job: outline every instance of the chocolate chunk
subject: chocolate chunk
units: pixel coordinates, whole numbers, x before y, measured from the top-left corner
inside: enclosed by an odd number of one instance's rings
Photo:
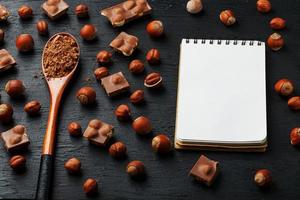
[[[128,82],[124,76],[122,72],[119,72],[106,77],[105,77],[101,79],[101,83],[106,92],[108,96],[115,96],[126,91],[130,88],[130,86]]]
[[[6,21],[10,14],[8,10],[5,6],[1,5],[0,6],[0,21],[3,22],[1,21]]]
[[[110,44],[111,47],[116,51],[121,53],[126,56],[128,56],[132,55],[133,51],[137,48],[139,40],[138,39],[138,38],[132,35],[130,35],[124,32],[121,32]]]
[[[147,0],[128,0],[121,3],[108,8],[104,9],[101,11],[101,15],[102,15],[108,18],[108,19],[111,23],[113,27],[119,27],[130,21],[150,13],[152,9]]]
[[[201,155],[199,159],[196,163],[191,170],[189,174],[197,180],[204,183],[209,186],[213,183],[218,173],[218,162],[214,161],[209,159],[203,155]]]
[[[14,66],[16,63],[15,59],[12,56],[7,50],[3,49],[1,49],[0,52],[0,72],[3,71],[7,70]]]
[[[67,11],[69,7],[69,5],[63,0],[48,0],[42,4],[42,9],[47,16],[52,20],[55,20],[59,18],[64,15]]]
[[[109,140],[112,136],[113,132],[113,126],[101,121],[102,120],[94,119],[89,122],[88,126],[85,131],[83,135],[85,137],[92,143],[99,146],[105,146]]]
[[[22,125],[18,125],[13,128],[5,132],[1,133],[1,139],[3,140],[5,148],[8,150],[6,151],[12,152],[16,150],[22,150],[27,148],[30,142],[28,137],[26,128]]]

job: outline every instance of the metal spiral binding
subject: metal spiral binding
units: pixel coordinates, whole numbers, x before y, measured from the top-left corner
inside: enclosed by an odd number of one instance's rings
[[[243,46],[248,44],[248,45],[252,46],[256,43],[254,41],[250,40],[244,40],[240,41],[236,40],[222,40],[218,39],[220,40],[206,39],[186,39],[186,43],[188,44],[192,41],[195,44],[197,44],[201,42],[201,44],[206,44],[208,42],[210,44],[214,44],[216,41],[216,44],[220,45],[225,42],[225,45],[231,45],[229,44],[238,45],[240,42],[241,46],[242,44]],[[263,42],[257,41],[256,45],[261,46]]]

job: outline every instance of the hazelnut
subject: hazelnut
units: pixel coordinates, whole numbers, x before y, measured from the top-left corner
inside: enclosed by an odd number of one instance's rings
[[[0,28],[0,43],[1,45],[4,41],[5,33],[2,28],[1,30]]]
[[[300,96],[293,96],[295,97],[291,97],[288,101],[288,106],[293,110],[300,110]]]
[[[265,187],[270,185],[272,181],[272,179],[270,171],[266,169],[261,169],[257,171],[256,172],[254,178],[255,183],[259,186],[261,187]]]
[[[166,135],[161,134],[159,135],[158,135],[152,139],[152,147],[153,151],[159,153],[163,154],[167,153],[171,151],[172,147],[170,140]]]
[[[112,157],[119,158],[124,157],[126,155],[127,149],[124,143],[120,142],[115,142],[117,143],[112,144],[109,149],[109,153]]]
[[[22,81],[20,80],[11,80],[7,82],[5,86],[5,90],[9,96],[14,97],[18,97],[24,94],[25,88]]]
[[[13,113],[13,109],[11,105],[9,104],[0,104],[0,121],[6,123],[11,121],[12,119]]]
[[[32,116],[36,115],[40,112],[41,106],[41,105],[38,101],[34,100],[35,101],[31,101],[27,103],[24,107],[24,111],[28,114]]]
[[[143,72],[144,70],[144,63],[140,60],[136,59],[132,61],[131,61],[128,67],[129,71],[133,73],[134,74],[138,74]]]
[[[62,0],[48,0],[46,1],[47,5],[56,5]]]
[[[203,7],[202,1],[200,0],[190,0],[187,2],[186,9],[187,11],[192,14],[196,14],[202,11]]]
[[[148,74],[145,79],[144,81],[144,85],[149,88],[156,88],[162,85],[162,78],[160,74],[156,72],[154,72],[149,74]]]
[[[85,105],[94,103],[96,98],[96,94],[95,90],[91,87],[83,87],[77,92],[77,96],[76,94],[78,100],[79,100],[81,104]]]
[[[289,96],[293,93],[294,89],[294,85],[293,84],[290,80],[286,79],[282,79],[278,81],[277,81],[274,86],[275,91],[279,94],[283,96]]]
[[[22,5],[18,10],[18,14],[21,19],[25,19],[25,20],[33,17],[33,12],[32,8],[26,5]]]
[[[22,34],[18,36],[16,40],[16,46],[19,51],[24,52],[28,52],[33,50],[34,45],[34,41],[31,35],[29,34]]]
[[[285,28],[286,27],[286,23],[285,20],[279,17],[275,17],[277,18],[273,18],[270,22],[270,24],[269,22],[271,28],[275,30],[281,30]]]
[[[78,136],[82,135],[82,130],[81,125],[77,122],[72,122],[68,124],[68,131],[71,136]]]
[[[81,28],[80,33],[81,37],[86,40],[89,41],[95,39],[97,30],[94,25],[88,24],[86,25],[85,25]]]
[[[135,104],[136,104],[140,103],[144,101],[144,91],[142,90],[137,90],[133,92],[130,97],[130,101]]]
[[[116,116],[119,120],[124,121],[130,119],[131,114],[130,109],[127,105],[123,104],[121,105],[120,105],[116,108],[115,113]]]
[[[235,15],[234,15],[233,11],[229,10],[225,10],[221,12],[219,17],[220,17],[221,22],[225,25],[228,26],[229,26],[233,25],[236,21]]]
[[[109,52],[105,50],[103,50],[99,52],[96,57],[98,62],[102,64],[107,64],[111,62],[111,60],[112,54]]]
[[[131,161],[127,166],[127,169],[126,170],[129,175],[133,177],[137,177],[141,176],[145,174],[145,167],[143,163],[143,162],[136,160],[135,161]]]
[[[76,6],[75,10],[75,14],[76,14],[78,18],[83,18],[88,16],[89,14],[89,9],[87,5],[84,4],[80,4]]]
[[[25,126],[21,125],[16,125],[13,129],[14,132],[18,134],[23,135],[25,132]]]
[[[16,155],[12,157],[11,157],[9,161],[9,165],[15,170],[19,170],[24,168],[26,163],[26,158],[24,156],[20,155]]]
[[[151,49],[147,52],[146,57],[146,61],[147,59],[148,63],[153,65],[161,63],[160,62],[160,52],[156,49]]]
[[[277,33],[273,33],[272,36],[271,34],[267,40],[267,44],[272,50],[277,51],[281,49],[284,45],[284,41],[281,35]]]
[[[37,22],[36,26],[37,30],[40,35],[47,35],[48,33],[48,24],[45,20],[41,20]]]
[[[98,185],[96,180],[91,178],[89,178],[84,182],[83,187],[83,189],[86,195],[90,196],[94,195],[98,193]]]
[[[152,130],[152,126],[149,119],[147,117],[141,116],[137,118],[133,121],[132,125],[132,129],[133,128],[135,132],[141,135],[145,135],[151,132]]]
[[[105,67],[101,67],[97,68],[94,72],[94,74],[97,80],[100,81],[101,81],[101,79],[109,75],[109,72],[107,68]]]
[[[149,23],[148,24],[146,28],[146,29],[148,33],[151,37],[158,37],[162,35],[164,30],[164,27],[162,22],[158,20],[153,20],[155,21],[152,21]]]
[[[271,9],[271,4],[269,0],[258,0],[256,4],[257,8],[258,11],[262,13],[268,13]]]
[[[290,141],[292,145],[299,145],[300,143],[300,128],[293,128],[290,133]]]
[[[0,6],[0,22],[2,22],[7,21],[7,17],[8,18],[10,14],[8,10],[5,6],[1,5]]]
[[[122,83],[124,81],[124,77],[119,74],[116,74],[112,77],[111,78],[112,83],[116,85]]]
[[[70,173],[73,174],[79,173],[81,169],[81,164],[80,160],[74,157],[70,159],[64,164],[65,169]]]

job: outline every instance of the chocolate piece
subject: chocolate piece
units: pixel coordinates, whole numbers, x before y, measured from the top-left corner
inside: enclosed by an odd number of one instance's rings
[[[5,148],[8,150],[6,151],[12,152],[16,150],[19,150],[26,149],[30,142],[28,137],[26,128],[22,125],[18,125],[13,128],[5,132],[1,133],[1,139],[3,140]]]
[[[3,71],[7,70],[14,66],[16,63],[15,59],[12,56],[7,50],[3,49],[1,49],[0,52],[0,72]]]
[[[138,38],[132,35],[130,35],[124,32],[121,32],[110,44],[111,47],[116,51],[121,53],[126,56],[128,56],[132,55],[133,51],[137,48],[139,40],[138,39]]]
[[[63,0],[48,0],[42,4],[42,9],[45,13],[51,20],[55,20],[64,15],[67,11],[69,7],[69,5]]]
[[[128,90],[130,86],[128,82],[124,76],[122,72],[119,72],[106,77],[105,77],[101,79],[101,83],[106,92],[108,96],[115,96],[119,94]]]
[[[194,177],[197,180],[204,183],[209,186],[213,183],[218,173],[218,162],[214,161],[209,159],[203,155],[201,155],[199,159],[196,163],[191,170],[189,175]]]
[[[5,6],[1,5],[0,6],[0,21],[6,21],[10,14],[8,10]]]
[[[108,18],[108,19],[111,23],[113,27],[119,27],[130,21],[150,13],[152,9],[147,0],[128,0],[121,3],[108,8],[104,9],[101,11],[101,15],[102,15]]]
[[[112,136],[113,132],[113,126],[101,121],[102,120],[95,119],[93,120],[91,120],[83,135],[85,137],[92,143],[99,146],[105,146],[109,140]]]

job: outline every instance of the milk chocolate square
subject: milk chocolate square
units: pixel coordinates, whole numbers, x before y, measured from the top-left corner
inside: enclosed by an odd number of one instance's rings
[[[97,119],[94,119],[89,122],[88,126],[85,131],[83,135],[85,137],[92,143],[98,146],[105,146],[113,134],[113,126],[102,121]]]
[[[196,163],[191,170],[189,174],[197,180],[204,183],[209,186],[213,183],[218,173],[218,162],[214,161],[209,159],[203,155],[201,155],[199,159]]]
[[[18,125],[13,128],[5,132],[1,133],[1,139],[3,140],[5,148],[8,150],[6,151],[12,152],[16,150],[22,150],[27,148],[30,143],[27,133],[27,132],[26,128],[22,125]]]
[[[147,0],[128,0],[121,3],[108,8],[104,9],[101,11],[101,15],[102,15],[108,18],[108,19],[111,23],[113,27],[119,27],[130,21],[150,13],[152,9]]]
[[[119,72],[106,77],[105,77],[101,79],[101,83],[106,92],[108,96],[115,96],[126,91],[130,88],[130,86],[128,82],[124,76],[122,72]]]
[[[52,20],[55,20],[64,15],[67,11],[69,7],[69,5],[63,0],[48,0],[42,4],[42,9],[47,16]]]
[[[7,50],[3,49],[1,49],[0,52],[0,72],[3,71],[7,70],[14,66],[16,63],[15,59],[13,57]]]
[[[130,35],[124,32],[121,32],[110,44],[111,47],[116,51],[121,53],[126,56],[128,56],[132,55],[132,54],[137,47],[139,42],[138,38],[132,35]]]

